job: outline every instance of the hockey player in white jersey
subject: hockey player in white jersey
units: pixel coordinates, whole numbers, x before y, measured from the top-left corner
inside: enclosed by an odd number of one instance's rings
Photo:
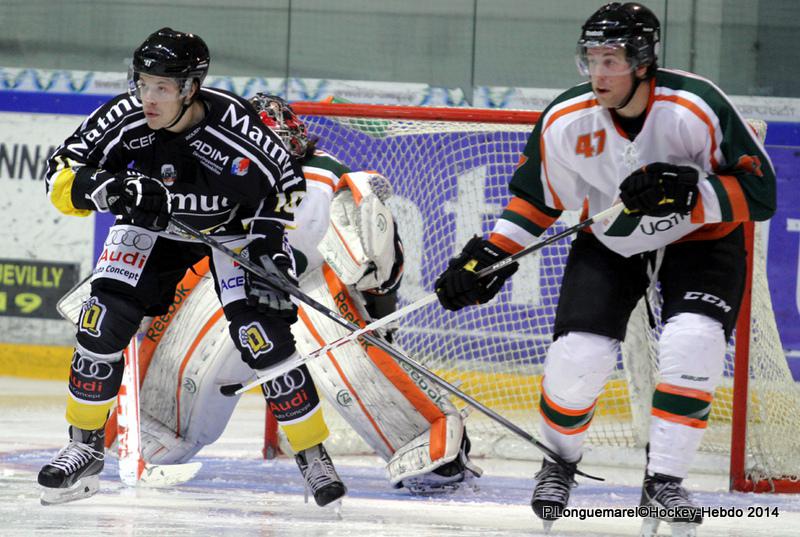
[[[650,10],[638,3],[605,4],[584,23],[578,44],[577,64],[590,81],[565,91],[546,108],[529,139],[510,186],[512,197],[488,239],[473,237],[435,283],[442,306],[451,310],[490,300],[514,272],[515,266],[478,281],[475,272],[531,243],[567,209],[595,215],[621,199],[627,210],[609,225],[597,223],[574,238],[563,277],[551,346],[546,359],[540,406],[541,440],[566,460],[577,465],[598,398],[615,365],[630,313],[649,286],[659,282],[664,328],[659,343],[659,379],[653,395],[648,460],[642,490],[641,505],[681,510],[663,511],[644,521],[642,535],[652,535],[661,519],[671,523],[674,534],[692,535],[702,519],[700,509],[692,502],[682,484],[706,427],[713,395],[722,374],[726,343],[734,326],[744,287],[745,263],[742,222],[768,220],[776,210],[775,172],[760,142],[722,91],[709,81],[689,73],[657,68],[660,22]],[[569,500],[575,472],[545,458],[532,497],[532,510],[550,526]]]
[[[360,325],[394,311],[403,267],[402,246],[390,211],[384,202],[392,194],[388,180],[376,172],[353,172],[325,151],[316,148],[303,123],[280,97],[260,94],[251,100],[265,124],[280,136],[291,153],[301,161],[307,192],[295,213],[295,228],[287,234],[296,258],[302,291]],[[386,461],[391,484],[425,494],[454,488],[464,479],[482,472],[468,460],[469,443],[461,414],[448,399],[420,378],[412,376],[383,351],[353,341],[307,363],[318,390],[376,453]],[[144,342],[142,354],[150,359],[141,394],[143,455],[149,462],[161,464],[182,463],[220,436],[238,399],[220,395],[220,385],[249,382],[253,374],[228,356],[234,349],[222,338],[224,319],[215,324],[210,282],[201,283],[190,293],[185,293],[175,301],[185,304],[168,322],[157,320]],[[310,308],[301,307],[293,330],[300,352],[308,353],[347,334],[345,330]],[[195,338],[202,340],[193,352],[185,352]],[[267,392],[274,386],[269,382],[262,386]],[[182,403],[175,404],[176,392]],[[238,285],[235,280],[222,285]]]

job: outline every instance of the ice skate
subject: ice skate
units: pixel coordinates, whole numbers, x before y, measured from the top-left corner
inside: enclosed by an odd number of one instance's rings
[[[52,460],[41,469],[38,475],[38,482],[44,489],[41,495],[40,500],[43,505],[48,505],[64,503],[89,497],[95,494],[99,488],[99,475],[104,465],[104,429],[92,430],[84,430],[71,426],[69,430],[70,434],[70,441]]]
[[[652,516],[644,517],[640,537],[655,537],[659,524],[663,521],[669,523],[672,537],[695,537],[697,533],[697,526],[702,523],[702,516],[700,508],[691,501],[685,488],[681,484],[683,479],[659,474],[646,475],[643,485],[640,505],[651,507],[655,510],[671,510],[671,517],[665,516],[669,513],[661,513],[653,512]]]
[[[567,506],[571,490],[576,484],[574,479],[576,464],[572,464],[568,469],[554,462],[544,459],[542,467],[535,477],[536,484],[531,501],[531,505],[534,512],[543,522],[545,532],[549,532],[556,520],[561,517],[563,510]]]
[[[308,501],[309,490],[313,495],[318,506],[325,506],[343,497],[348,490],[338,475],[330,457],[322,444],[319,444],[310,448],[301,451],[294,456],[304,478],[305,484],[305,501]]]

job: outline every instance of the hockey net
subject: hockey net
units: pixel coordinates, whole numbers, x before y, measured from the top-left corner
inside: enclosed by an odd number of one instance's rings
[[[539,113],[534,112],[312,103],[296,103],[293,108],[301,114],[321,147],[355,170],[376,170],[391,179],[395,194],[390,201],[406,248],[405,274],[400,294],[402,306],[431,292],[435,278],[473,233],[487,233],[508,199],[507,184]],[[415,358],[486,405],[538,437],[538,403],[544,358],[550,341],[560,281],[570,242],[566,239],[521,260],[519,271],[496,299],[489,304],[452,313],[433,303],[400,321],[395,341]],[[765,271],[765,252],[756,240],[752,282],[734,338],[727,353],[723,380],[717,390],[701,450],[730,462],[731,488],[738,490],[800,491],[800,419],[800,392],[788,368],[773,315]],[[588,440],[589,447],[640,448],[646,444],[657,357],[656,344],[660,328],[650,329],[643,301],[634,312],[616,369],[598,403]],[[475,411],[466,422],[475,454],[512,458],[539,458],[539,451]],[[332,432],[332,448],[338,452],[367,449],[331,408],[325,414]],[[557,232],[577,222],[578,214],[566,214],[547,233]],[[752,124],[763,135],[767,126],[760,121]]]

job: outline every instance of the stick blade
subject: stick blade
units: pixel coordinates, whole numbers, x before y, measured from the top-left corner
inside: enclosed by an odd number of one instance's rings
[[[155,488],[171,486],[183,483],[192,479],[198,473],[202,466],[201,462],[194,462],[192,463],[165,465],[160,465],[145,463],[144,468],[138,481],[138,485],[144,487]]]

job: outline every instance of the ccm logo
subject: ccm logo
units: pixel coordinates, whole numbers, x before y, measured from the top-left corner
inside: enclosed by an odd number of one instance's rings
[[[731,307],[722,299],[714,295],[707,293],[690,291],[685,293],[683,298],[686,300],[698,300],[709,303],[721,308],[727,313],[731,311]]]

